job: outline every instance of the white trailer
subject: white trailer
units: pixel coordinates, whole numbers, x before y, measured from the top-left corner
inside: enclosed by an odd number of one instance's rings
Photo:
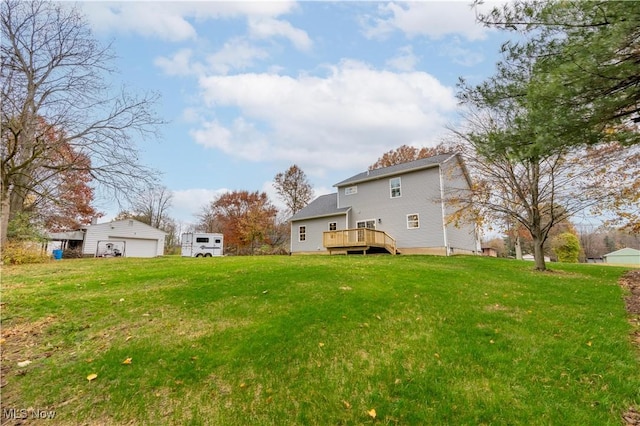
[[[184,257],[202,257],[223,256],[223,234],[215,233],[183,233],[181,240],[181,255]]]

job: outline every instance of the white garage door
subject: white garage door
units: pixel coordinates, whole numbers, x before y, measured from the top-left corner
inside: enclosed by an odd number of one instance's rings
[[[157,257],[157,250],[158,240],[142,239],[120,239],[126,242],[125,251],[125,257]]]

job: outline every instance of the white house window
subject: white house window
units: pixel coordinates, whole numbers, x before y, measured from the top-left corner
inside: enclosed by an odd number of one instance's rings
[[[356,194],[357,192],[357,186],[353,186],[345,188],[344,193],[345,195],[349,195]]]
[[[329,231],[333,231],[337,230],[337,222],[330,222],[329,225]]]
[[[419,228],[419,215],[417,214],[411,214],[407,215],[407,228],[410,229],[415,229]]]
[[[300,226],[299,229],[299,241],[301,242],[306,241],[306,226]]]
[[[401,196],[401,177],[397,177],[395,178],[390,179],[390,190],[391,198],[396,198]]]

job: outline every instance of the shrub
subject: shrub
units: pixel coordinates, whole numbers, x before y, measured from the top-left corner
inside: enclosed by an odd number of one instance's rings
[[[572,233],[567,232],[557,235],[552,241],[552,249],[556,255],[559,262],[574,263],[578,263],[581,247],[578,237]]]
[[[69,259],[72,258],[82,258],[83,256],[82,250],[80,246],[76,248],[66,249],[63,252],[63,258]]]
[[[51,257],[43,251],[41,246],[39,243],[26,241],[15,240],[6,242],[3,246],[1,257],[3,264],[11,264],[15,265],[22,264],[43,263],[51,260]]]

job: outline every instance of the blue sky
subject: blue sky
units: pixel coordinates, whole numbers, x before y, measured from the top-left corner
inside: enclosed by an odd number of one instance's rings
[[[113,78],[116,85],[123,83],[137,91],[156,91],[162,96],[157,112],[168,123],[162,127],[160,140],[137,141],[143,163],[163,172],[161,182],[173,192],[172,216],[183,223],[195,222],[194,215],[218,194],[232,190],[266,191],[277,206],[281,205],[271,184],[275,174],[296,163],[305,172],[317,195],[333,192],[333,184],[364,170],[384,153],[401,145],[433,146],[459,118],[455,84],[460,76],[477,83],[493,73],[505,35],[489,30],[476,23],[470,1],[374,2],[203,1],[193,2],[84,2],[78,3],[100,42],[112,42],[119,74]],[[108,218],[116,212],[112,206],[100,205]],[[496,3],[483,5],[484,11]]]

